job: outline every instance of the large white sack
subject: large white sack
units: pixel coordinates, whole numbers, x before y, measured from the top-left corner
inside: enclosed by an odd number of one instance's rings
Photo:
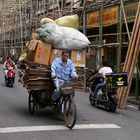
[[[64,27],[56,25],[50,23],[48,24],[47,24],[43,27],[41,32],[37,32],[40,37],[42,40],[53,44],[54,48],[60,49],[75,50],[79,50],[83,48],[84,48],[90,44],[90,43],[87,37],[82,33],[75,29],[68,27]]]
[[[56,26],[53,24],[48,23],[48,24],[43,25],[42,27],[36,30],[36,31],[38,34],[38,35],[42,41],[45,41],[49,43],[54,43],[54,36],[51,35],[56,31]]]
[[[63,39],[63,35],[62,37],[63,32],[62,32],[61,28],[57,28],[57,25],[51,24],[46,24],[42,26],[43,27],[38,29],[35,31],[39,34],[38,35],[42,41],[50,43],[54,44],[52,45],[59,43],[59,45],[62,41]]]

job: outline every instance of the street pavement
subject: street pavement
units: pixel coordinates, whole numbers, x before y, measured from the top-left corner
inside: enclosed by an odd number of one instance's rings
[[[16,82],[13,88],[6,87],[4,83],[4,78],[2,70],[0,70],[0,140],[59,140],[57,139],[64,140],[140,140],[140,134],[139,132],[140,128],[140,111],[136,108],[138,107],[128,104],[124,110],[118,109],[115,113],[111,113],[107,111],[100,109],[91,106],[88,100],[89,93],[82,92],[76,91],[75,97],[77,108],[77,121],[75,126],[73,130],[66,129],[62,116],[55,111],[49,108],[42,109],[38,111],[36,111],[34,115],[30,115],[28,111],[28,93],[26,89],[18,82],[18,75],[16,78]]]

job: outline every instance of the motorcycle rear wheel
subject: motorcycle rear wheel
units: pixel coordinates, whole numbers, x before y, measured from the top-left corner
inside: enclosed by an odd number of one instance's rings
[[[117,106],[117,104],[112,101],[109,101],[108,104],[108,108],[110,112],[116,112]]]
[[[33,115],[35,111],[35,105],[36,107],[34,96],[33,98],[33,93],[29,93],[28,106],[30,114]]]
[[[91,92],[89,95],[89,101],[92,106],[96,105],[95,104],[95,100],[93,98]]]
[[[12,78],[9,83],[9,85],[12,89],[14,83],[13,82]]]
[[[68,99],[64,101],[64,118],[65,124],[68,128],[72,129],[76,123],[77,113],[76,105],[74,99]]]

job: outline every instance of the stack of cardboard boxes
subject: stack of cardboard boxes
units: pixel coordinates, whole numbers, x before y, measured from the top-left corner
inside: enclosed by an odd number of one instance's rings
[[[71,59],[76,67],[85,67],[85,63],[86,57],[85,59],[86,55],[86,52],[84,51],[71,51]]]
[[[39,40],[31,40],[28,46],[29,51],[27,56],[27,60],[31,61],[31,62],[39,64],[50,65],[50,58],[52,49],[52,45],[48,43],[45,43]]]
[[[26,60],[28,61],[35,64],[42,65],[50,66],[53,61],[56,57],[60,57],[62,53],[63,50],[61,50],[53,48],[52,44],[43,42],[39,40],[37,40],[35,35],[33,33],[32,39],[28,44],[28,51],[29,49]],[[79,78],[77,83],[76,81],[75,87],[78,89],[84,89],[84,78],[83,67],[85,67],[86,52],[84,51],[80,51],[72,50],[70,54],[70,58],[73,62],[77,70],[77,72],[80,78]]]
[[[28,46],[29,50],[29,51],[27,59],[32,62],[40,64],[49,65],[51,64],[53,60],[57,57],[60,57],[62,53],[63,50],[58,49],[54,49],[52,46],[52,44],[41,42],[43,41],[37,40],[31,40]],[[72,52],[71,50],[70,58],[73,62],[76,67],[85,67],[85,60],[86,52],[84,51],[77,51],[73,50]]]

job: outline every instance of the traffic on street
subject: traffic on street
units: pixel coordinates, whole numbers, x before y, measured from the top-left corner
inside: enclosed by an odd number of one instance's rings
[[[16,71],[16,80],[14,85],[12,88],[5,85],[4,78],[4,74],[1,68],[0,75],[0,117],[0,140],[29,140],[27,139],[34,140],[43,140],[47,139],[51,140],[51,139],[55,140],[59,139],[63,140],[67,139],[68,140],[86,140],[84,139],[91,140],[95,139],[98,140],[103,140],[101,139],[108,140],[137,140],[139,139],[140,119],[140,113],[136,107],[132,105],[128,104],[125,109],[117,109],[115,113],[110,112],[102,109],[91,106],[88,98],[90,93],[86,92],[75,91],[75,100],[77,108],[77,118],[76,123],[73,129],[68,129],[65,125],[62,115],[56,111],[50,108],[45,108],[37,110],[33,115],[30,114],[28,108],[28,100],[29,94],[25,88],[18,82],[19,77],[18,76],[18,71]]]
[[[140,0],[0,0],[0,140],[140,140],[140,13]]]

